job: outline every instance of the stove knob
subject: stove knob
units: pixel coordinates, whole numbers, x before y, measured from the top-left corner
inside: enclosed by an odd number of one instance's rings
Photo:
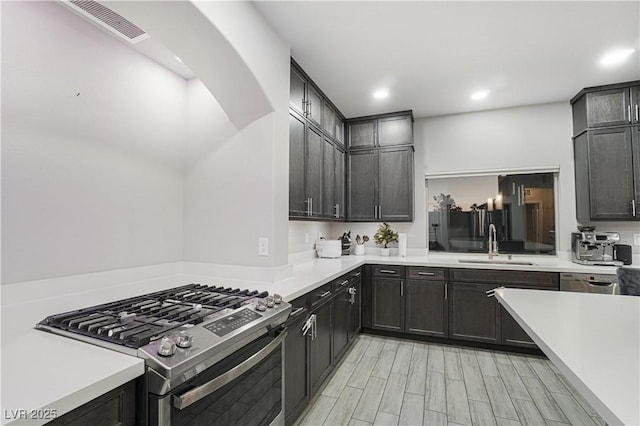
[[[260,311],[264,311],[267,309],[267,305],[265,301],[261,300],[258,300],[256,304],[256,310]]]
[[[174,355],[176,350],[176,346],[175,342],[167,337],[163,337],[160,343],[160,345],[158,349],[158,355],[165,357],[168,357]]]
[[[273,308],[274,306],[274,298],[272,296],[268,296],[266,300],[267,307],[269,308]]]
[[[185,331],[184,330],[180,332],[176,341],[176,345],[181,348],[188,348],[192,346],[193,344],[193,336],[189,334]]]
[[[274,294],[273,299],[274,297],[274,302],[277,306],[278,305],[282,303],[282,296],[278,294]]]

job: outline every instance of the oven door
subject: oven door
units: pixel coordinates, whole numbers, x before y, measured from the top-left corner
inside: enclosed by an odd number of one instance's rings
[[[259,338],[175,389],[171,393],[161,396],[149,394],[149,424],[161,426],[204,425],[284,425],[283,403],[284,399],[284,356],[283,343],[287,333],[285,329],[280,329]]]

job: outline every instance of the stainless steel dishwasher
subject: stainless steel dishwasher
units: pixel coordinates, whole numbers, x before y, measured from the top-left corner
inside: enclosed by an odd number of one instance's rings
[[[560,273],[560,291],[583,292],[590,293],[619,294],[619,289],[617,283],[617,279],[616,275],[610,274],[595,274],[573,273]]]

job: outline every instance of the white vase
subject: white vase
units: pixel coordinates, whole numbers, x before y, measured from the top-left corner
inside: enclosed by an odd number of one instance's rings
[[[357,255],[364,255],[365,253],[365,248],[364,244],[356,244],[355,247],[354,254]]]
[[[382,248],[380,249],[381,251],[381,256],[389,256],[390,252],[390,249],[388,248]]]

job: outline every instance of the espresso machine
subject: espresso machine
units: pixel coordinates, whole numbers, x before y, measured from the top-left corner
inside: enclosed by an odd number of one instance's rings
[[[615,246],[620,240],[620,234],[616,232],[604,232],[585,231],[581,232],[572,232],[572,261],[579,264],[589,265],[612,266],[622,266],[623,262],[616,259]]]

